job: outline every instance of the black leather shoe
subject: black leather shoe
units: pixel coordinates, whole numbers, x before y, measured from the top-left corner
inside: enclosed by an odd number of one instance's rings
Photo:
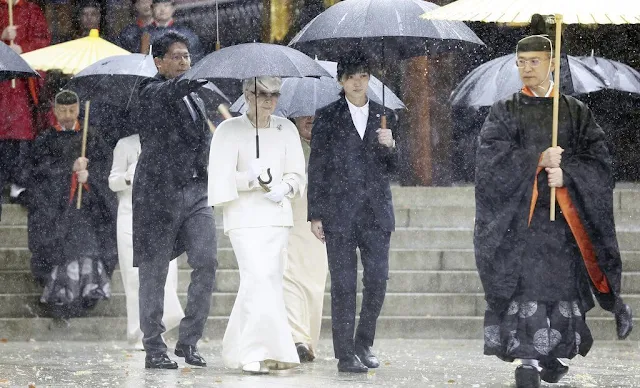
[[[569,366],[557,359],[554,359],[550,361],[541,361],[539,365],[543,368],[540,374],[541,381],[542,380],[549,383],[555,383],[559,382],[561,378],[565,376],[568,372]]]
[[[338,372],[360,373],[364,373],[368,372],[368,368],[359,360],[357,356],[353,355],[339,360],[338,365]]]
[[[178,369],[178,364],[170,359],[166,353],[162,353],[157,355],[152,356],[148,355],[145,358],[145,368],[150,369]]]
[[[372,353],[371,348],[368,346],[356,345],[355,349],[355,353],[362,363],[369,368],[378,368],[380,365],[379,361],[376,356]]]
[[[615,318],[617,335],[619,340],[623,340],[627,338],[631,332],[633,328],[633,317],[632,310],[630,306],[625,303],[622,308],[615,314]]]
[[[541,384],[540,375],[537,368],[533,366],[529,365],[521,365],[516,368],[515,373],[516,388],[540,388]]]
[[[296,343],[296,349],[301,363],[308,362],[310,362],[314,360],[315,356],[308,345],[304,343]]]
[[[207,366],[206,362],[199,353],[196,346],[176,344],[174,354],[179,357],[184,357],[186,363],[191,365],[203,367]]]

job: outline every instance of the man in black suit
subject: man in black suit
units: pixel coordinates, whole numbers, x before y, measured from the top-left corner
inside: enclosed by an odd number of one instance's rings
[[[376,322],[383,304],[387,284],[390,235],[395,227],[395,223],[389,178],[389,174],[395,171],[398,161],[398,156],[391,130],[379,128],[384,108],[366,98],[370,72],[366,59],[357,52],[338,62],[337,75],[343,90],[343,98],[319,110],[312,131],[311,150],[308,172],[308,218],[315,236],[326,243],[331,281],[333,345],[339,372],[363,372],[380,365],[371,348],[375,337]],[[354,337],[356,304],[357,264],[356,248],[360,249],[364,271],[363,286],[363,300],[359,323]]]
[[[166,330],[162,323],[164,287],[170,260],[186,251],[192,270],[185,315],[180,324],[175,354],[191,365],[206,366],[205,360],[199,355],[196,345],[202,334],[209,311],[217,264],[215,225],[213,210],[207,203],[207,172],[210,137],[204,105],[196,92],[206,81],[181,79],[181,75],[190,68],[189,42],[187,38],[177,32],[167,32],[153,42],[155,63],[158,70],[157,77],[142,82],[139,93],[142,111],[140,135],[142,149],[136,168],[133,189],[133,231],[134,265],[139,267],[140,328],[144,334],[143,343],[146,353],[145,368],[176,369],[178,365],[166,355],[167,346],[160,335]]]

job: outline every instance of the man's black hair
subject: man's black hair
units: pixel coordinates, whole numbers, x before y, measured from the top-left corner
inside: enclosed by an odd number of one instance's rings
[[[370,67],[369,62],[362,52],[356,51],[349,54],[345,55],[338,60],[337,67],[337,79],[341,80],[342,76],[345,75],[347,76],[361,72],[370,74]]]
[[[55,104],[58,105],[71,105],[79,103],[79,99],[77,94],[75,92],[68,90],[62,90],[62,91],[58,93],[55,97]]]
[[[189,42],[188,38],[184,35],[175,31],[168,31],[153,40],[152,44],[153,58],[161,58],[165,56],[169,49],[172,44],[176,43],[180,43],[184,44],[187,48],[187,50],[190,50]]]

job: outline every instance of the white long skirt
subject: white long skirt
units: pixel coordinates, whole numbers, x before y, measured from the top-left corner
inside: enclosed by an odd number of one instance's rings
[[[288,257],[285,268],[284,277],[284,294],[289,323],[292,329],[293,338],[295,343],[306,343],[314,351],[317,346],[321,329],[323,306],[328,268],[327,254],[325,245],[313,235],[310,229],[310,223],[306,221],[307,211],[306,197],[293,199],[292,204],[294,219],[294,227],[290,230],[287,253]]]
[[[133,266],[132,215],[123,212],[119,212],[117,222],[117,239],[119,264],[125,292],[127,316],[127,338],[129,342],[134,343],[140,341],[144,335],[140,329],[139,306],[139,281],[138,268]],[[177,292],[178,280],[178,276],[177,259],[170,262],[167,278],[164,289],[165,294],[164,299],[164,309],[163,322],[167,331],[177,327],[184,315]]]
[[[228,232],[238,263],[240,275],[240,287],[229,320],[222,343],[222,355],[225,366],[229,368],[239,368],[252,362],[264,361],[270,369],[287,369],[299,365],[299,359],[288,322],[283,295],[283,282],[284,264],[289,230],[285,227],[257,227],[234,229]]]

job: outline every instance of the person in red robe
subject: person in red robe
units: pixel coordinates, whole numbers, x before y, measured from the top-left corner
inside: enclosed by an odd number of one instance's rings
[[[22,162],[30,144],[35,138],[37,130],[32,112],[34,108],[38,103],[38,94],[39,80],[32,78],[0,82],[0,110],[2,114],[0,118],[0,191],[8,181],[13,183],[11,194],[12,198],[17,198],[22,189],[17,186]],[[13,0],[13,26],[9,22],[9,5],[6,0],[0,0],[0,39],[17,53],[21,54],[45,47],[50,44],[51,37],[45,17],[39,6],[26,0]]]

